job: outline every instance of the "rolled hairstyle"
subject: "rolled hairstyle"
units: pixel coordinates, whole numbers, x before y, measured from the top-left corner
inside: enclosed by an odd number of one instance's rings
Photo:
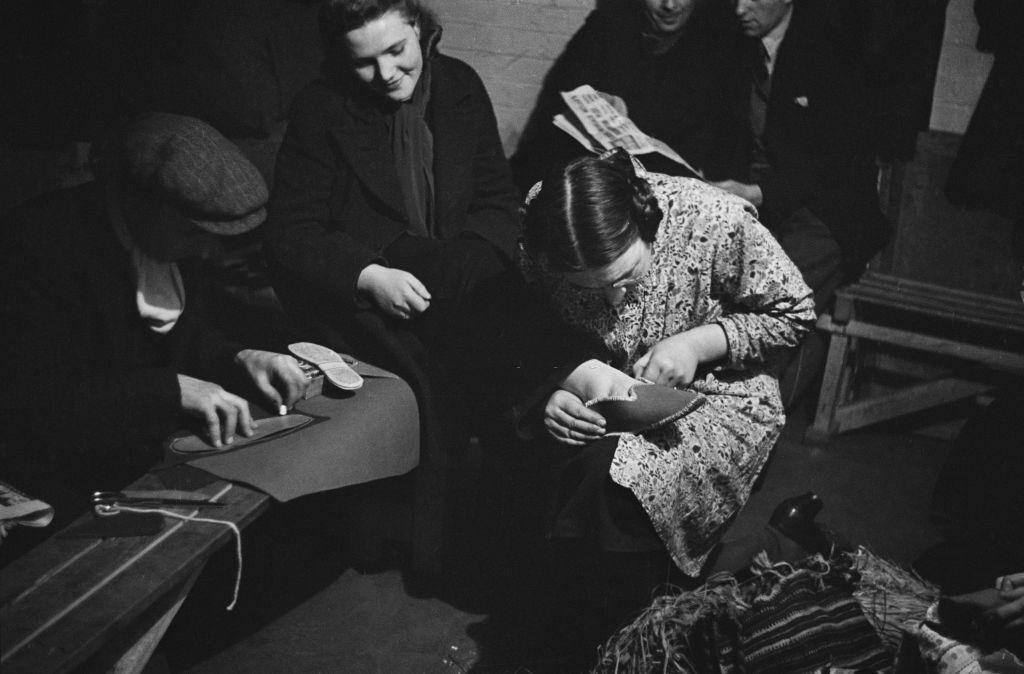
[[[598,156],[589,155],[575,159],[562,168],[551,172],[543,182],[540,192],[526,208],[524,242],[527,251],[536,258],[543,258],[551,272],[573,272],[598,269],[611,263],[623,254],[638,238],[648,243],[653,243],[663,216],[649,182],[637,174],[628,153],[621,149]]]
[[[398,11],[409,23],[421,25],[421,39],[436,27],[437,22],[430,10],[419,0],[327,0],[321,7],[319,14],[319,28],[325,52],[324,72],[331,77],[343,77],[347,75],[349,57],[347,49],[346,34],[392,11]]]

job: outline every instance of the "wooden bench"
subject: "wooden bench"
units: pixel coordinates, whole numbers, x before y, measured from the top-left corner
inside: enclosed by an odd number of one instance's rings
[[[819,318],[818,328],[832,335],[816,415],[805,439],[810,443],[824,445],[840,433],[967,398],[989,391],[1008,377],[1024,374],[1024,303],[868,271],[859,282],[837,291],[834,311]],[[872,388],[869,383],[869,373],[888,375],[887,386]]]
[[[233,541],[233,532],[224,525],[165,518],[163,530],[156,535],[116,538],[66,537],[59,534],[6,566],[0,575],[0,669],[7,674],[69,671],[88,661],[104,669],[120,672],[141,671],[209,557],[220,547]],[[243,528],[267,508],[271,498],[260,491],[216,479],[197,469],[178,468],[161,478],[148,474],[128,487],[138,491],[179,489],[210,497],[230,505],[205,511],[201,515],[229,521]],[[89,512],[65,531],[86,523],[95,516]]]
[[[74,530],[95,520],[91,512],[5,567],[0,574],[0,672],[66,672],[88,662],[90,670],[141,671],[210,556],[224,544],[234,544],[232,530],[224,524],[186,521],[165,516],[161,532],[152,535],[109,538],[70,536]],[[231,462],[231,456],[210,455],[194,460],[200,468],[182,464],[149,473],[125,489],[142,492],[174,490],[211,498],[228,506],[202,509],[198,516],[230,522],[241,529],[258,517],[274,499],[265,493],[238,483],[260,484],[283,501],[310,493],[344,488],[406,473],[416,466],[419,456],[418,421],[415,399],[407,385],[397,377],[363,364],[361,373],[368,378],[357,396],[318,396],[298,403],[295,410],[323,418],[306,430],[242,450],[244,460]],[[438,546],[435,528],[424,526],[413,533],[413,559],[431,559]],[[288,489],[265,480],[265,473],[286,471],[303,486],[289,483]],[[324,461],[327,456],[344,463],[344,477],[329,477]],[[256,464],[262,467],[258,474],[251,470]],[[304,462],[295,460],[303,452]],[[384,409],[386,414],[369,414]]]

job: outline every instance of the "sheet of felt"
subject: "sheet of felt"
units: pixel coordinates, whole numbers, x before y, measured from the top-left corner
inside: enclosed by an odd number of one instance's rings
[[[188,464],[209,472],[223,479],[248,484],[281,501],[286,501],[305,495],[404,474],[414,468],[419,461],[419,417],[417,404],[410,386],[394,374],[364,363],[358,363],[353,367],[365,380],[364,387],[354,392],[342,392],[325,383],[324,394],[297,403],[292,411],[325,418],[320,422],[270,440],[236,450],[207,455],[189,460]]]

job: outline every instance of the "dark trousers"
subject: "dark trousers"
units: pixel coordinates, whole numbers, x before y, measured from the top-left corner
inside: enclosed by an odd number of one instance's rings
[[[842,256],[839,246],[826,224],[805,207],[791,215],[773,232],[784,250],[801,272],[806,283],[813,290],[816,314],[821,315],[831,303],[834,292],[843,280]],[[789,410],[809,391],[819,383],[823,370],[828,344],[827,337],[816,330],[812,330],[790,356],[778,374],[784,408]]]

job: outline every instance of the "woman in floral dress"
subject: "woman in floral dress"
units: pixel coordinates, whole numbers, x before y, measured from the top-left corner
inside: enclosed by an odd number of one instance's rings
[[[526,205],[526,226],[519,263],[527,282],[537,288],[569,326],[603,342],[602,359],[616,369],[596,382],[578,368],[547,401],[544,412],[546,430],[565,448],[579,447],[573,459],[590,467],[570,469],[577,476],[564,481],[553,536],[583,536],[596,530],[602,550],[644,549],[621,524],[630,518],[615,514],[625,493],[635,511],[645,513],[662,551],[688,576],[697,576],[728,523],[746,501],[786,420],[770,364],[782,349],[795,346],[812,325],[815,317],[811,292],[749,203],[697,180],[647,173],[622,150],[575,160],[532,189]],[[588,398],[626,391],[638,379],[694,390],[707,399],[697,410],[655,431],[604,436],[604,419],[583,404]],[[597,499],[582,496],[595,465],[625,490]],[[586,457],[602,450],[610,457],[610,464]],[[621,531],[601,537],[608,528]]]

